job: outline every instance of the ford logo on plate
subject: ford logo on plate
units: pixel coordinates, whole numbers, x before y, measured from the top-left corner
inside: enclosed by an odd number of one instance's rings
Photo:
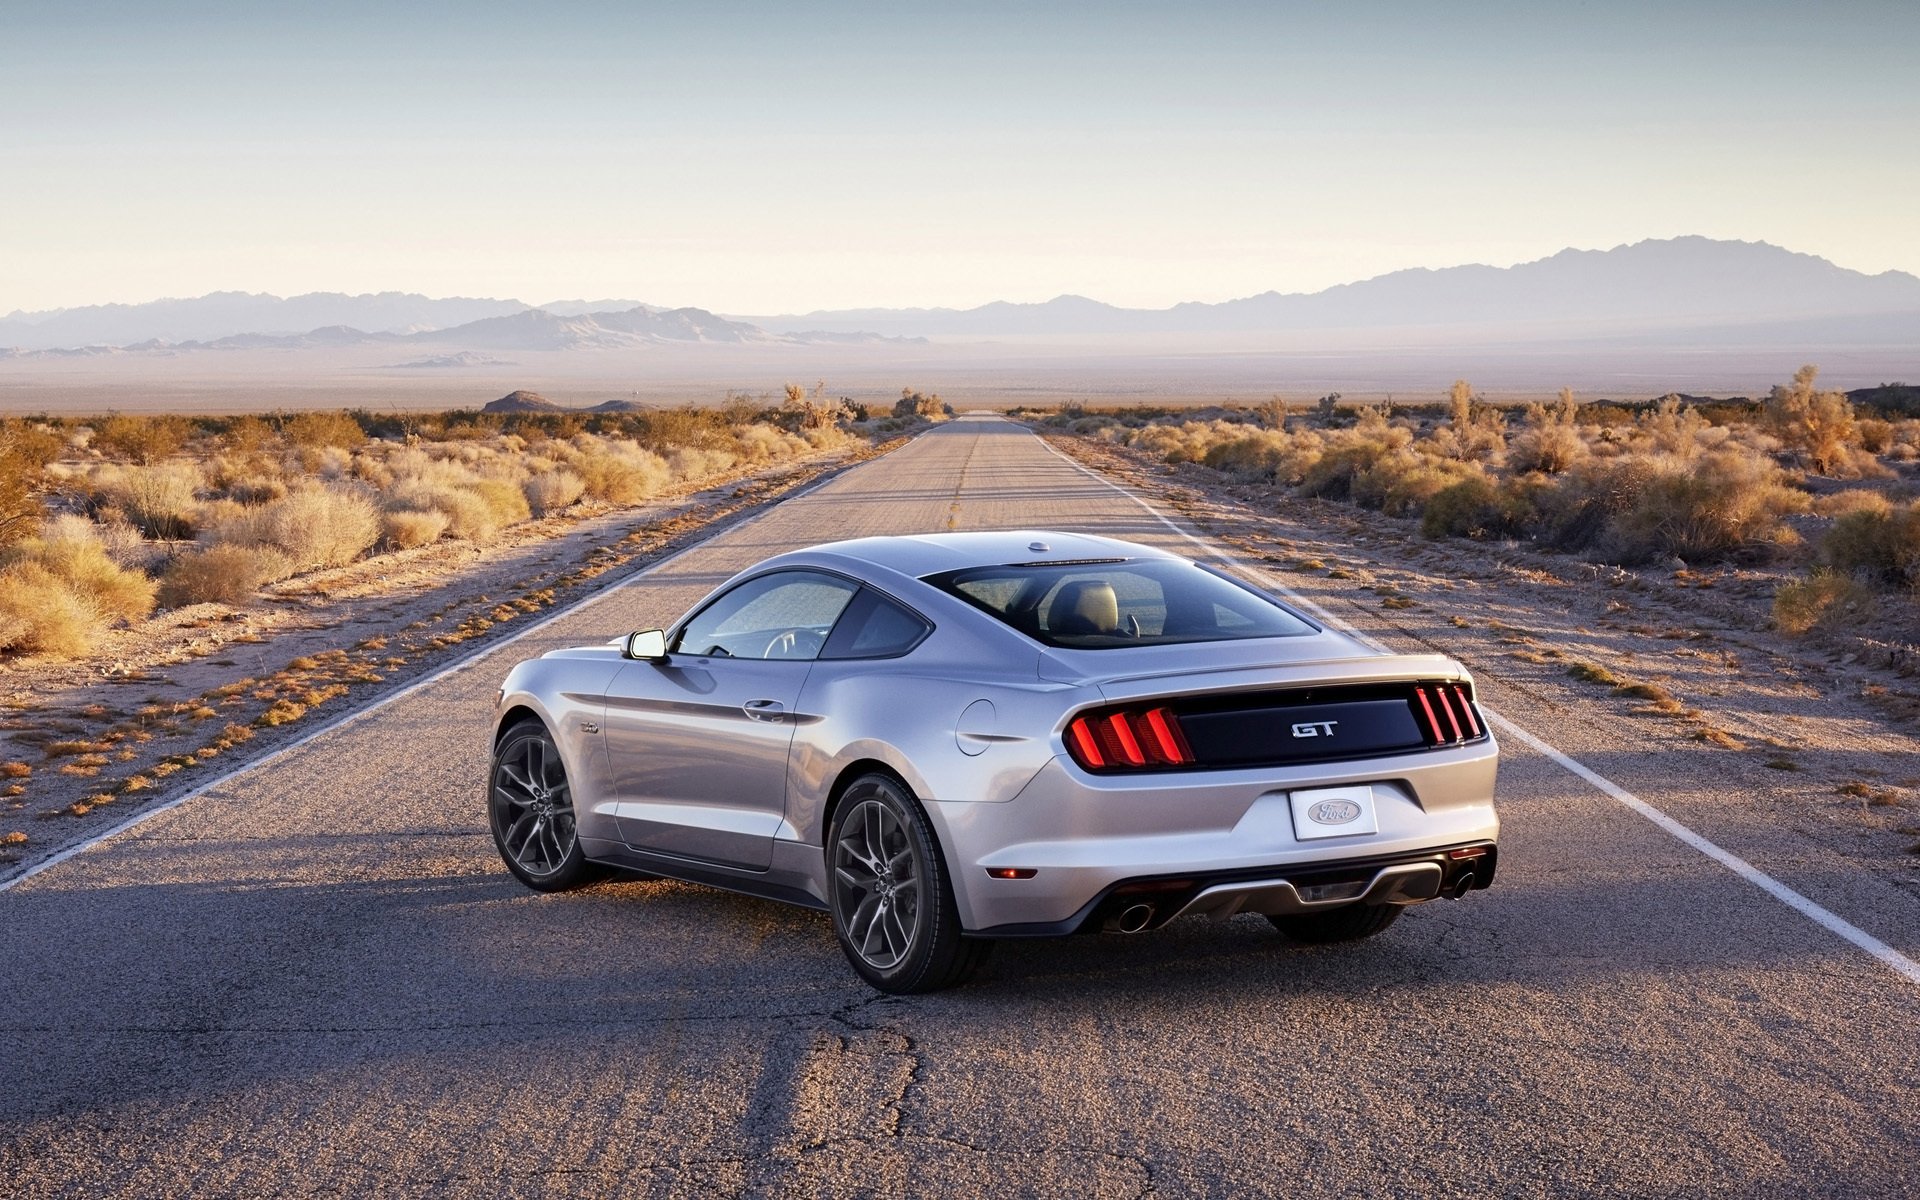
[[[1314,822],[1325,825],[1338,825],[1348,823],[1356,819],[1361,813],[1361,805],[1349,800],[1332,799],[1320,802],[1311,806],[1308,810],[1308,816]]]

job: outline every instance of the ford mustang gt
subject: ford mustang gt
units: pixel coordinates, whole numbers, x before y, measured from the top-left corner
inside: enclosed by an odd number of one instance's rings
[[[492,837],[509,871],[535,890],[567,890],[617,870],[698,882],[827,911],[852,968],[879,990],[913,993],[958,984],[976,968],[996,939],[1155,929],[1181,917],[1262,913],[1288,939],[1321,944],[1378,934],[1411,905],[1489,887],[1497,860],[1496,751],[1466,670],[1445,656],[1381,654],[1221,570],[1130,542],[1052,531],[864,538],[780,554],[727,581],[669,629],[635,632],[609,645],[556,651],[513,667],[501,690],[487,794]]]

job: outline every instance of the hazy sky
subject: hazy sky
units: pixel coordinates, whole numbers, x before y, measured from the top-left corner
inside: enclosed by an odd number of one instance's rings
[[[865,305],[964,305],[1073,292],[1134,306],[1321,288],[1407,266],[1496,263],[1685,233],[1769,241],[1864,270],[1920,270],[1919,3],[1726,2],[1460,3],[885,3],[331,4],[294,16],[271,4],[8,0],[0,26],[0,311],[238,291],[399,290],[543,300],[616,297],[750,314]]]

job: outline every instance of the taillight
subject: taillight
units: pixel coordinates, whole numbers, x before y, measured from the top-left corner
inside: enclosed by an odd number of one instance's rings
[[[1414,688],[1411,704],[1416,720],[1429,746],[1447,746],[1482,736],[1482,729],[1472,705],[1470,692],[1466,684],[1422,684]]]
[[[1089,770],[1125,770],[1190,765],[1196,760],[1182,732],[1176,714],[1167,707],[1158,708],[1106,710],[1080,716],[1069,724],[1065,739],[1070,754],[1080,766]]]

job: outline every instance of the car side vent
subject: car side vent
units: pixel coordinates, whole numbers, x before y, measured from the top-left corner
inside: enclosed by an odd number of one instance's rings
[[[1482,737],[1483,730],[1466,686],[1456,683],[1417,685],[1410,700],[1416,719],[1430,747],[1448,746]]]

